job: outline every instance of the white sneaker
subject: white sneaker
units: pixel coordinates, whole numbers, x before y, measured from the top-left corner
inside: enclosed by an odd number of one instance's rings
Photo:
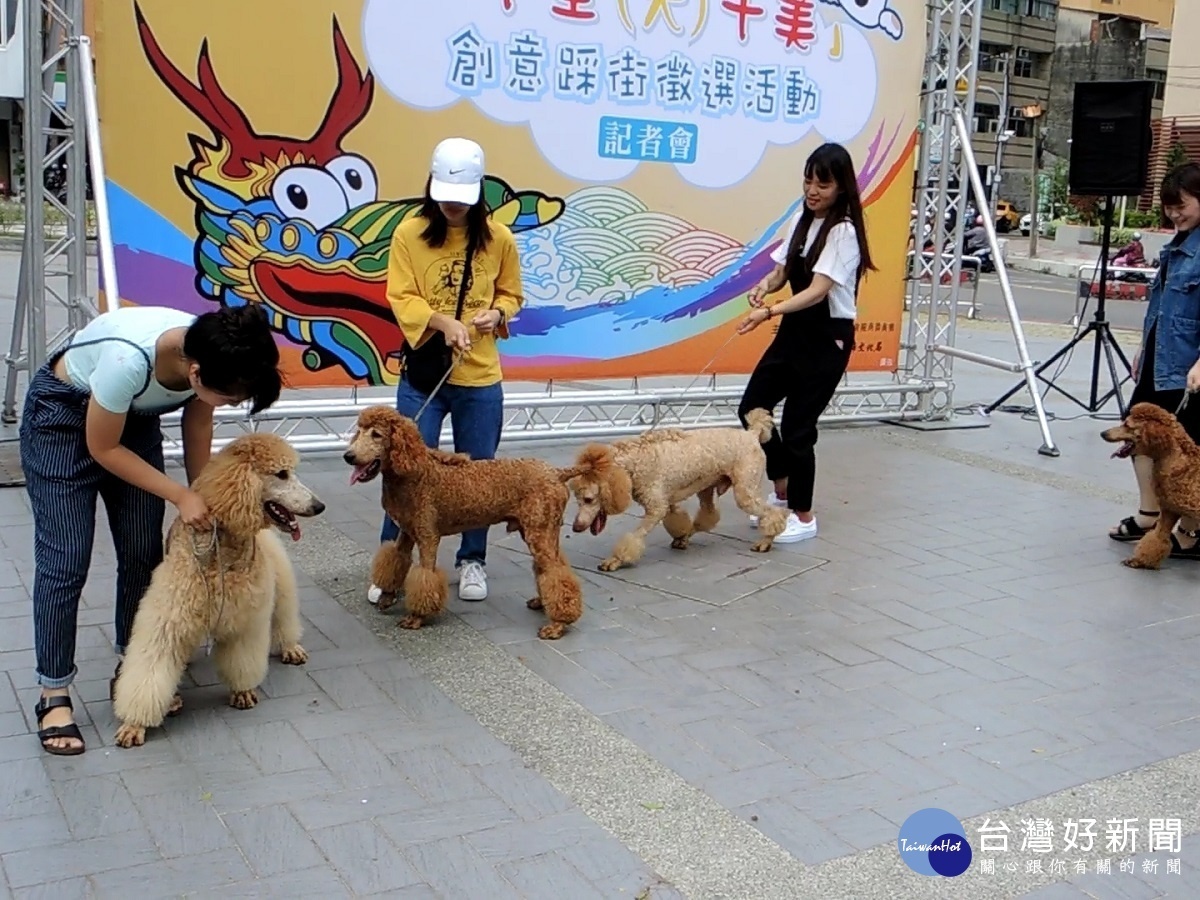
[[[460,600],[471,602],[478,602],[486,599],[488,595],[487,580],[485,569],[481,563],[473,560],[468,560],[461,565],[459,577],[458,594]]]
[[[382,590],[374,584],[371,584],[368,589],[367,594],[367,601],[372,605],[378,605],[379,602],[382,595]]]
[[[817,535],[817,525],[815,517],[807,523],[803,522],[794,514],[790,514],[784,531],[773,539],[778,543],[793,543],[813,538]]]
[[[766,501],[769,506],[780,508],[787,508],[787,501],[779,498],[772,492],[767,496]],[[756,528],[758,527],[759,518],[753,515],[749,517],[751,525]]]

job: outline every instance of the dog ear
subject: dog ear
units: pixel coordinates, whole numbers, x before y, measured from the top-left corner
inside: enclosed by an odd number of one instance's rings
[[[622,514],[632,504],[632,483],[630,475],[621,467],[614,464],[610,468],[601,483],[601,505],[605,513],[609,515]]]
[[[403,474],[415,471],[427,456],[427,449],[414,422],[396,412],[391,424],[389,440],[389,461],[391,470],[396,473]]]
[[[253,536],[263,527],[262,494],[262,482],[248,461],[243,460],[239,455],[225,455],[217,454],[192,485],[204,500],[214,520],[231,533],[241,536]]]

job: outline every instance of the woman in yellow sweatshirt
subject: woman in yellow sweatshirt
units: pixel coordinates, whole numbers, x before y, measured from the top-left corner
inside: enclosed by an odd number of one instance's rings
[[[413,417],[433,394],[417,425],[427,446],[437,447],[445,416],[450,416],[455,450],[476,459],[493,459],[499,443],[503,420],[502,372],[496,340],[508,337],[508,323],[521,307],[523,295],[519,258],[512,232],[500,223],[490,222],[482,193],[484,154],[477,142],[450,137],[435,148],[421,213],[399,224],[391,240],[386,294],[406,341],[404,369],[397,393],[397,410],[404,415]],[[486,600],[487,584],[485,570],[488,529],[464,532],[457,556],[460,600]],[[380,541],[395,541],[399,533],[397,526],[385,516]],[[377,604],[379,591],[373,584],[367,598]],[[451,353],[462,353],[461,360],[451,368]]]

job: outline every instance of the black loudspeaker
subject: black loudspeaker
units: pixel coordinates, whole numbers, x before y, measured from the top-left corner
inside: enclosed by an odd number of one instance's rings
[[[1128,81],[1077,82],[1075,86],[1069,176],[1070,193],[1085,196],[1131,196],[1141,194],[1146,185],[1152,142],[1151,117],[1154,81]]]

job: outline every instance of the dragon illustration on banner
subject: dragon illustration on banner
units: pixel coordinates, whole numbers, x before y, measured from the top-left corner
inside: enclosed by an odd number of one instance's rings
[[[376,73],[356,59],[334,14],[331,40],[337,80],[321,120],[309,138],[260,133],[218,80],[206,39],[200,44],[193,81],[163,51],[138,3],[133,3],[135,37],[156,79],[212,134],[188,133],[191,159],[173,166],[176,181],[192,208],[192,226],[181,229],[139,191],[141,172],[108,182],[115,248],[125,303],[163,303],[194,311],[213,303],[234,306],[258,302],[307,374],[306,384],[396,385],[403,339],[385,296],[390,236],[399,223],[419,212],[423,197],[381,198],[375,152],[346,149],[349,138],[371,113],[377,90]],[[692,372],[726,337],[718,337],[744,309],[744,293],[773,266],[770,254],[801,199],[794,196],[763,212],[762,223],[748,239],[698,225],[686,216],[655,209],[618,183],[585,183],[564,197],[516,187],[493,172],[485,178],[484,195],[491,216],[516,234],[526,298],[501,351],[506,377],[607,377]],[[857,167],[866,207],[890,191],[910,168],[915,132],[903,134],[899,123],[879,123]],[[850,368],[887,368],[894,365],[894,326],[868,321],[862,329],[874,339],[860,342]],[[856,20],[817,27],[816,43],[834,60],[848,26],[891,36]],[[737,350],[720,361],[730,371],[745,371],[752,350]],[[890,297],[895,289],[876,278],[866,290]],[[880,0],[876,17],[883,21],[891,6]]]
[[[204,41],[197,60],[198,85],[186,77],[162,51],[140,9],[135,6],[140,41],[151,67],[173,94],[213,132],[214,142],[190,134],[194,158],[188,166],[175,169],[178,183],[196,206],[194,258],[197,290],[207,299],[233,306],[258,301],[268,310],[274,329],[305,348],[304,365],[314,372],[337,364],[354,378],[372,384],[396,383],[396,361],[404,341],[385,296],[387,256],[392,233],[399,223],[418,212],[423,199],[379,200],[376,171],[369,160],[344,150],[341,143],[370,110],[375,79],[359,67],[334,16],[333,41],[338,80],[326,113],[312,137],[306,140],[259,134],[218,82]],[[549,224],[564,213],[565,201],[536,191],[516,191],[502,179],[487,175],[483,195],[492,218],[518,233]]]

